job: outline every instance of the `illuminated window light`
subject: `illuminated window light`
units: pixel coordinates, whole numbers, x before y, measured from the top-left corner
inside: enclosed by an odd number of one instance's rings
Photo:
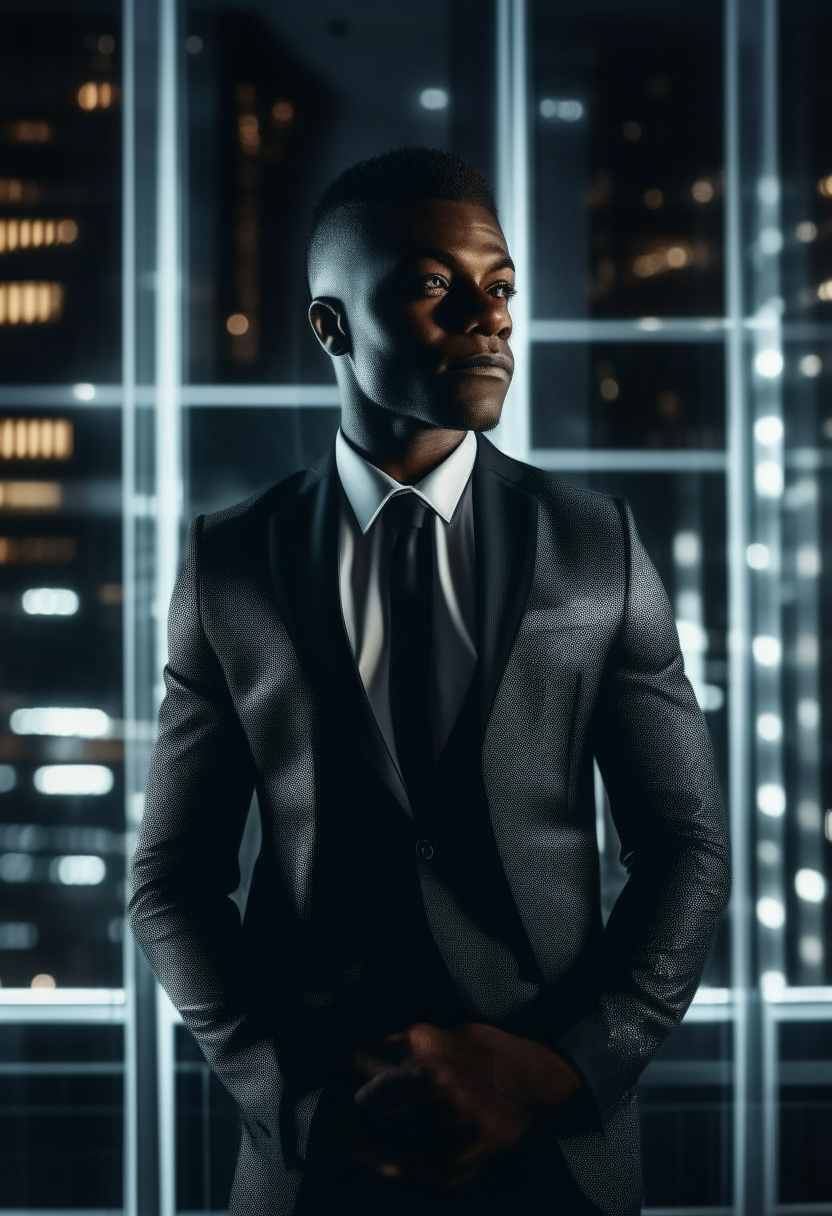
[[[832,279],[827,279],[818,286],[816,293],[817,297],[820,301],[827,302],[832,300]]]
[[[814,935],[807,935],[801,937],[799,941],[799,955],[802,962],[807,965],[816,966],[822,963],[824,955],[823,944],[820,938]]]
[[[784,430],[782,420],[776,416],[764,416],[756,421],[754,428],[754,434],[757,441],[764,444],[770,444],[778,442],[782,438]]]
[[[755,661],[762,666],[772,667],[778,665],[781,660],[781,644],[777,638],[767,635],[761,635],[754,638],[752,642],[752,651]]]
[[[823,369],[822,359],[816,354],[807,354],[800,359],[799,364],[799,369],[802,375],[808,378],[815,378],[820,375]]]
[[[781,901],[770,897],[764,897],[757,901],[757,917],[761,924],[770,929],[779,929],[785,924],[785,907]]]
[[[0,203],[5,204],[11,204],[22,201],[24,196],[24,187],[21,179],[13,178],[0,178]]]
[[[12,142],[23,144],[41,144],[49,142],[52,136],[52,127],[48,122],[40,120],[21,120],[10,124],[9,131]]]
[[[62,501],[62,488],[60,483],[32,481],[0,481],[0,508],[25,510],[52,509],[60,508]]]
[[[758,787],[757,794],[757,805],[762,814],[775,818],[781,817],[785,812],[787,803],[785,790],[781,785],[768,783]]]
[[[822,824],[821,808],[818,803],[810,799],[802,799],[798,802],[797,815],[799,825],[803,830],[808,831],[816,832],[820,831]]]
[[[27,922],[0,922],[0,951],[25,951],[33,948],[37,945],[39,938],[38,928],[34,924]]]
[[[784,974],[779,971],[770,970],[763,973],[761,977],[761,987],[764,997],[768,1000],[776,1001],[781,998],[786,988],[786,979]],[[771,927],[780,927],[778,926],[768,926]]]
[[[73,244],[78,237],[78,225],[74,220],[68,219],[59,220],[36,218],[9,218],[0,220],[0,254],[22,250]]]
[[[768,568],[770,564],[771,556],[769,549],[766,545],[759,543],[754,543],[749,545],[746,551],[746,557],[747,563],[752,569],[759,570],[763,570]]]
[[[272,106],[271,112],[273,120],[277,126],[288,126],[293,121],[295,112],[294,104],[289,99],[278,99]]]
[[[767,865],[777,865],[780,860],[780,850],[774,842],[770,841],[760,841],[757,847],[757,857],[760,862]]]
[[[17,778],[15,768],[8,764],[0,764],[0,794],[9,792],[15,788]]]
[[[28,325],[52,323],[60,319],[63,310],[64,294],[64,287],[62,283],[45,281],[0,281],[0,325]]]
[[[776,498],[782,495],[784,482],[783,471],[780,465],[774,461],[763,461],[755,467],[755,487],[758,494],[762,497]]]
[[[764,378],[771,379],[779,377],[783,369],[783,357],[780,351],[775,349],[766,349],[758,352],[754,361],[754,366],[757,374]]]
[[[795,875],[795,890],[799,898],[810,903],[822,903],[826,896],[826,881],[824,877],[819,871],[809,868],[801,868]]]
[[[687,244],[675,244],[659,247],[648,253],[636,257],[632,265],[633,274],[639,278],[649,278],[675,270],[681,270],[692,264],[694,260],[693,251]]]
[[[66,885],[88,886],[99,885],[104,879],[106,875],[106,864],[102,858],[94,855],[69,855],[55,858],[50,865],[50,879],[54,882]]]
[[[705,179],[701,179],[694,182],[691,188],[691,194],[694,200],[701,204],[706,204],[713,200],[715,192],[712,183]]]
[[[779,741],[782,736],[782,721],[780,717],[771,713],[766,713],[759,716],[757,720],[757,732],[760,738],[767,742],[774,742]]]
[[[58,418],[0,418],[0,460],[51,460],[64,461],[72,458],[74,447],[74,427],[70,420]]]
[[[798,701],[796,713],[799,726],[803,729],[809,731],[813,731],[817,729],[820,721],[820,706],[818,701],[813,698],[804,698]]]
[[[681,567],[688,568],[697,566],[701,559],[701,549],[699,536],[695,532],[684,531],[676,534],[673,540],[673,555],[675,563]]]
[[[74,561],[77,555],[77,545],[75,539],[70,537],[0,537],[0,565],[23,564],[64,564]]]
[[[243,313],[234,313],[229,316],[226,321],[226,328],[228,333],[235,337],[240,337],[247,333],[250,327],[249,319]]]
[[[81,85],[77,92],[77,103],[82,110],[89,112],[99,109],[108,109],[113,105],[116,99],[116,89],[107,81],[99,82],[89,81]]]
[[[90,401],[96,398],[96,390],[94,385],[87,383],[80,383],[73,386],[73,395],[76,400],[83,401]]]
[[[419,95],[419,104],[425,109],[431,111],[439,111],[448,108],[450,98],[448,93],[444,88],[424,88]]]
[[[0,881],[11,884],[23,884],[32,881],[35,869],[34,859],[27,853],[10,852],[0,855]]]
[[[545,98],[539,102],[539,114],[546,119],[570,123],[579,121],[583,117],[584,111],[584,106],[580,101],[572,99],[568,100],[560,100]]]
[[[682,651],[688,654],[701,654],[706,652],[708,648],[707,632],[701,625],[693,621],[682,619],[677,619],[676,623],[680,644]]]
[[[715,712],[723,708],[725,701],[725,695],[723,690],[720,686],[713,684],[705,684],[693,683],[694,691],[699,705],[704,713]]]
[[[102,710],[94,708],[56,707],[17,708],[10,716],[10,728],[15,735],[29,735],[86,738],[105,738],[111,736],[113,725],[111,718]]]
[[[822,564],[820,551],[817,545],[809,543],[799,546],[796,552],[796,567],[798,576],[804,578],[817,577],[821,572]]]
[[[258,119],[256,114],[249,112],[239,114],[238,121],[238,132],[241,149],[247,155],[255,155],[260,151],[261,143],[261,138]]]
[[[783,238],[782,233],[778,228],[772,227],[766,227],[761,230],[759,237],[759,243],[761,252],[768,255],[775,255],[781,251],[783,244]]]
[[[796,640],[796,661],[800,666],[809,667],[815,666],[818,661],[819,653],[818,639],[817,636],[813,634],[804,633],[799,635]]]
[[[76,796],[80,795],[99,796],[105,795],[113,789],[114,777],[112,771],[104,766],[87,764],[44,765],[35,771],[33,780],[36,790],[44,795],[67,796]]]
[[[599,388],[599,392],[603,400],[610,402],[617,400],[620,394],[620,386],[617,380],[611,377],[606,377],[600,381]]]
[[[56,988],[56,982],[53,976],[45,973],[39,973],[32,978],[30,987],[35,990],[52,990]]]
[[[820,179],[817,184],[818,193],[823,197],[828,198],[832,198],[832,174]]]
[[[24,612],[30,615],[55,616],[69,616],[77,613],[79,605],[79,598],[76,592],[65,588],[30,588],[22,594],[22,605]]]

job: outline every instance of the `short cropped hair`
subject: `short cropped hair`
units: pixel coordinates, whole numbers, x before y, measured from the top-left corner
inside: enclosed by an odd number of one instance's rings
[[[436,148],[404,146],[357,163],[342,172],[325,190],[314,211],[309,227],[307,243],[307,262],[311,263],[313,248],[323,227],[339,211],[354,211],[357,216],[373,206],[403,204],[430,199],[442,199],[480,206],[498,218],[494,193],[484,174],[471,162],[459,154]]]

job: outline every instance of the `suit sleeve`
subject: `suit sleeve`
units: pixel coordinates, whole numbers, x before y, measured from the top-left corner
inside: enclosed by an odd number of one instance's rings
[[[158,737],[151,761],[144,813],[132,864],[129,916],[133,933],[151,966],[211,1066],[239,1105],[251,1134],[267,1150],[278,1142],[277,1120],[283,1084],[273,1041],[254,1026],[249,1009],[239,913],[228,896],[239,883],[238,851],[254,784],[253,763],[218,661],[205,636],[199,613],[199,552],[202,521],[197,519],[192,526],[187,553],[172,598],[169,619],[169,662],[165,669],[166,695],[160,708]]]
[[[699,984],[709,949],[730,893],[730,845],[707,727],[684,668],[672,609],[658,575],[639,539],[627,503],[619,502],[628,557],[628,577],[622,623],[606,662],[593,721],[594,750],[607,790],[629,878],[605,927],[591,985],[592,998],[586,1016],[561,1039],[559,1046],[581,1072],[603,1121],[628,1099],[643,1069],[684,1015]]]

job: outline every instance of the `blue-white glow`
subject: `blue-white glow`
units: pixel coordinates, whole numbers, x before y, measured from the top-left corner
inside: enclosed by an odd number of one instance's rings
[[[440,88],[426,88],[419,93],[419,103],[425,109],[431,111],[437,111],[447,109],[450,100],[448,92],[444,89]]]
[[[37,735],[86,738],[104,738],[111,734],[113,724],[108,715],[100,709],[80,707],[33,707],[16,709],[10,716],[10,726],[13,733],[19,735]]]
[[[65,885],[79,885],[88,886],[101,884],[106,875],[106,865],[103,859],[94,855],[68,855],[54,858],[50,866],[50,877],[52,881]]]
[[[75,591],[64,588],[52,588],[42,587],[27,589],[22,596],[22,605],[24,612],[30,615],[57,616],[68,616],[77,613],[79,606],[79,597]]]
[[[113,789],[114,779],[112,771],[105,766],[88,764],[44,765],[36,770],[33,779],[36,790],[45,795],[77,796],[81,795],[98,796],[105,795]]]

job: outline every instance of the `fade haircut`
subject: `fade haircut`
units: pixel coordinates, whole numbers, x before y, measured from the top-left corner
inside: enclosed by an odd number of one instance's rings
[[[435,148],[405,146],[357,163],[342,172],[325,190],[314,211],[309,228],[307,243],[307,264],[311,274],[328,230],[335,228],[334,219],[361,222],[373,207],[406,204],[429,199],[442,199],[480,206],[498,218],[494,193],[484,174],[471,162],[457,153]]]

